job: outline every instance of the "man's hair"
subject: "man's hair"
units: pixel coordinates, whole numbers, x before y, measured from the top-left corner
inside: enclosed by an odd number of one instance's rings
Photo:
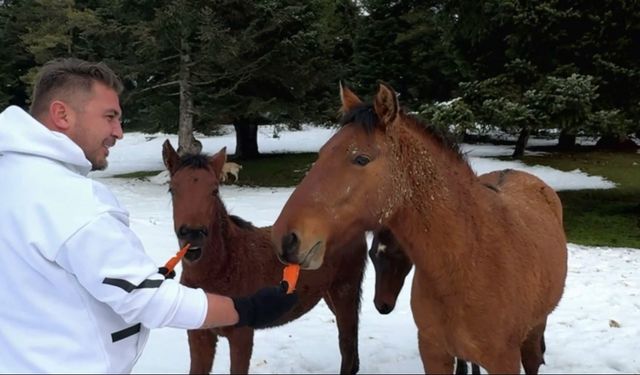
[[[103,84],[120,94],[123,89],[122,83],[118,76],[105,64],[101,62],[95,63],[75,58],[63,58],[49,61],[39,71],[35,81],[30,110],[31,114],[37,117],[47,111],[50,103],[57,98],[72,100],[76,93],[79,92],[86,94],[90,93],[94,82],[98,82]]]

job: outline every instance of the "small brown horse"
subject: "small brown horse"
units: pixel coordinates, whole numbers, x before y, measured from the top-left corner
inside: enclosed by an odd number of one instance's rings
[[[378,232],[374,233],[372,244],[369,250],[369,257],[374,266],[375,274],[374,305],[380,314],[388,314],[394,309],[398,296],[402,289],[406,277],[413,267],[411,260],[407,257],[396,240],[388,229],[383,229]]]
[[[464,358],[481,366],[491,373],[519,373],[521,361],[527,374],[535,374],[542,362],[541,341],[547,318],[562,297],[567,271],[567,252],[562,220],[562,205],[556,193],[546,184],[531,174],[517,171],[492,172],[480,181],[455,146],[400,108],[396,94],[391,87],[381,84],[372,105],[363,104],[355,94],[346,88],[341,89],[343,127],[321,148],[317,161],[290,197],[273,227],[272,237],[280,258],[288,262],[299,262],[304,269],[318,269],[331,251],[325,246],[338,238],[388,227],[415,266],[411,294],[411,308],[418,330],[420,352],[425,372],[452,373],[454,357]]]
[[[383,229],[378,232],[374,233],[372,244],[369,250],[369,256],[374,266],[375,272],[374,304],[377,310],[382,314],[388,314],[393,311],[399,294],[401,291],[406,277],[410,271],[413,265],[400,246],[396,239],[388,229]],[[468,373],[468,367],[467,362],[459,358],[455,358],[455,375],[463,375]],[[472,374],[480,374],[480,370],[478,364],[472,363]]]
[[[283,264],[278,261],[270,239],[270,228],[257,228],[238,217],[228,214],[219,195],[218,187],[223,164],[226,157],[225,149],[210,157],[203,154],[179,156],[167,140],[163,146],[163,160],[170,173],[170,190],[172,195],[174,227],[181,247],[188,243],[192,244],[182,261],[183,269],[180,282],[188,286],[202,288],[206,291],[233,297],[248,295],[267,285],[276,285],[282,278]],[[321,267],[321,272],[301,271],[297,287],[299,298],[297,305],[273,326],[280,325],[298,318],[310,310],[323,298],[336,317],[339,334],[339,345],[342,358],[340,373],[356,373],[359,367],[358,344],[358,319],[362,281],[366,259],[367,244],[363,233],[355,236],[349,241],[342,241],[333,245],[338,247]],[[253,344],[254,330],[250,328],[223,327],[223,328],[188,331],[191,364],[190,373],[209,373],[212,367],[218,336],[225,336],[229,342],[231,361],[231,373],[248,373]]]

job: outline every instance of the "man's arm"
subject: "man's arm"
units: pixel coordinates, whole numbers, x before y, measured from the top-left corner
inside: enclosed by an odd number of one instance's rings
[[[232,298],[214,294],[206,293],[208,305],[207,312],[204,323],[200,328],[204,329],[207,328],[211,328],[221,326],[226,326],[235,325],[239,319],[238,313],[235,308]]]
[[[288,285],[286,281],[282,281],[278,286],[268,286],[261,289],[249,296],[231,298],[213,294],[207,294],[207,299],[208,305],[205,320],[201,328],[209,328],[219,326],[233,325],[237,327],[248,326],[254,328],[263,328],[271,325],[294,306],[298,299],[297,293],[287,294]]]

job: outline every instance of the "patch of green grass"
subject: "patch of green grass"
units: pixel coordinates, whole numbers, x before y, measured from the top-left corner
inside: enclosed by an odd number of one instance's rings
[[[272,187],[289,187],[296,186],[300,182],[317,158],[317,153],[288,153],[284,154],[264,154],[258,159],[240,161],[236,161],[244,167],[240,170],[238,185],[247,186]]]
[[[163,172],[160,170],[156,170],[158,171],[140,171],[128,173],[114,175],[114,177],[119,178],[128,178],[135,179],[133,178],[142,179],[146,179],[146,178],[155,176],[161,172]]]
[[[591,246],[614,246],[640,248],[640,155],[633,153],[588,151],[590,152],[554,152],[537,156],[526,156],[521,160],[528,165],[544,165],[565,171],[579,169],[587,174],[602,176],[618,185],[613,189],[595,189],[558,192],[563,204],[565,229],[569,242]]]

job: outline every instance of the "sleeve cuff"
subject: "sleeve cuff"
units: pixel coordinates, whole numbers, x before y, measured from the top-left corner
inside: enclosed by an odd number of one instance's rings
[[[202,288],[195,289],[178,284],[180,288],[180,303],[179,303],[175,314],[172,320],[168,325],[176,328],[191,329],[196,329],[201,327],[205,320],[208,308],[208,303],[206,295]]]

